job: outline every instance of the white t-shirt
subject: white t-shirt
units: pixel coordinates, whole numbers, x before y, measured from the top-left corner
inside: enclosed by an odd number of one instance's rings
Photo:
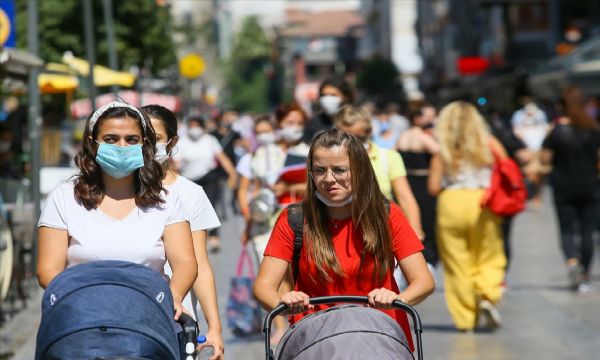
[[[213,136],[209,134],[203,134],[196,142],[186,136],[182,137],[177,144],[178,151],[174,154],[174,159],[179,162],[181,175],[193,181],[202,178],[210,171],[217,167],[216,154],[224,152],[218,140]]]
[[[63,230],[67,230],[69,238],[67,257],[67,267],[98,260],[122,260],[144,265],[162,274],[166,259],[163,241],[163,235],[165,227],[172,224],[185,221],[184,210],[179,197],[175,195],[167,197],[164,204],[150,208],[140,208],[136,206],[129,215],[119,221],[105,214],[99,209],[88,210],[75,199],[73,182],[69,181],[60,185],[49,194],[40,217],[38,227],[44,226]]]
[[[249,179],[252,179],[252,169],[251,165],[253,157],[253,153],[245,153],[239,160],[236,166],[236,171],[242,176]]]
[[[210,230],[219,227],[221,224],[212,205],[205,193],[202,187],[179,175],[174,182],[166,187],[168,191],[167,198],[174,196],[179,197],[183,205],[186,220],[190,222],[191,231]],[[197,320],[199,318],[198,301],[193,291],[190,291],[185,297],[182,304],[187,310],[192,310]],[[168,263],[166,263],[164,269],[165,274],[171,277],[172,271]]]

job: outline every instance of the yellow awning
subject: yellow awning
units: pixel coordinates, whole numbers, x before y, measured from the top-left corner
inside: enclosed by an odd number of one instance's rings
[[[75,90],[79,86],[79,82],[77,76],[58,74],[41,73],[38,77],[38,85],[41,93],[45,94],[60,93],[70,92]]]
[[[99,65],[94,65],[94,82],[96,86],[101,87],[116,85],[126,87],[131,87],[134,85],[136,77],[132,73],[115,71],[107,67]],[[72,69],[82,76],[89,76],[89,62],[86,60],[78,58],[69,53],[65,53],[62,60],[66,64]]]

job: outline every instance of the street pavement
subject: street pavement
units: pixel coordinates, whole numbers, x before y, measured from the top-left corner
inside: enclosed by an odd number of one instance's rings
[[[423,342],[425,360],[460,360],[565,359],[600,359],[600,268],[596,254],[592,282],[596,291],[586,294],[577,294],[569,291],[565,267],[559,249],[558,231],[550,194],[546,189],[542,209],[529,209],[515,218],[512,237],[513,257],[508,277],[508,290],[499,308],[503,321],[503,327],[493,333],[478,331],[473,334],[458,333],[454,330],[444,302],[441,269],[438,269],[438,283],[435,293],[417,307],[422,319],[424,329]],[[241,218],[229,215],[222,228],[223,247],[221,252],[210,256],[216,275],[221,316],[223,320],[227,359],[264,359],[263,337],[239,338],[230,333],[226,325],[226,305],[230,279],[234,275],[237,257],[240,251],[239,235],[243,225]],[[22,312],[1,330],[2,353],[11,350],[16,354],[10,359],[33,359],[36,332],[39,321],[39,291],[27,312]],[[201,321],[201,329],[205,329]]]

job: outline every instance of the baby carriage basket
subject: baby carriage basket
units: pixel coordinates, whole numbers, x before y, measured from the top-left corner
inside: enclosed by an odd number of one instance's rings
[[[355,305],[341,305],[329,308],[306,316],[287,330],[280,342],[274,355],[270,345],[271,321],[287,309],[286,304],[281,304],[271,311],[265,318],[263,328],[265,335],[266,360],[349,359],[376,359],[380,360],[395,359],[407,360],[415,358],[409,349],[405,334],[395,320],[381,311],[363,306],[368,303],[368,298],[364,296],[327,296],[311,298],[309,303],[315,305],[338,303],[351,303]],[[415,309],[408,305],[399,301],[394,301],[393,308],[407,312],[412,317],[415,336],[416,351],[419,360],[423,359],[421,334],[422,330],[421,320]]]
[[[183,314],[178,323],[173,320],[173,300],[168,284],[159,273],[145,266],[122,261],[99,261],[74,266],[67,269],[53,279],[44,293],[42,303],[42,317],[37,336],[35,359],[127,359],[186,360],[194,359],[197,333],[197,326],[192,317]]]

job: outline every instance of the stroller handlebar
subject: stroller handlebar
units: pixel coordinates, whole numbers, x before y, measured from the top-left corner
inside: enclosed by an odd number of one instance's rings
[[[182,339],[184,343],[183,346],[184,351],[188,357],[195,358],[196,354],[197,339],[196,338],[199,332],[197,323],[192,316],[185,313],[182,313],[177,321],[182,327],[184,331],[183,331],[182,335],[184,338]]]
[[[422,324],[419,316],[417,312],[412,306],[397,300],[392,302],[392,308],[406,312],[411,316],[416,337],[415,337],[417,356],[418,360],[423,360],[422,341],[421,335],[422,333]],[[359,296],[341,295],[339,296],[326,296],[310,298],[308,302],[312,305],[318,305],[338,303],[343,303],[368,304],[368,296]],[[274,359],[274,354],[271,348],[270,344],[271,324],[273,319],[288,309],[288,305],[281,303],[266,315],[263,325],[263,331],[265,334],[265,340],[267,360],[271,360]]]

